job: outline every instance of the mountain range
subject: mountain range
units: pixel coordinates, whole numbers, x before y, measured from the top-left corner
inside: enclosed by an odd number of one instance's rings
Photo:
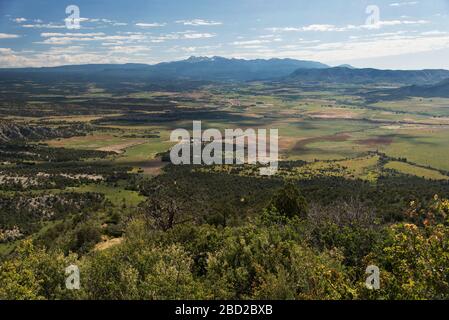
[[[144,81],[150,82],[179,80],[202,81],[255,81],[259,80],[276,81],[301,84],[306,83],[378,84],[413,85],[428,85],[435,84],[449,78],[449,70],[382,70],[369,68],[361,69],[355,68],[349,65],[342,65],[338,67],[330,67],[319,62],[288,59],[257,59],[253,60],[235,59],[229,59],[221,57],[191,57],[185,60],[161,63],[153,65],[143,64],[103,64],[71,65],[56,67],[34,68],[0,69],[0,79],[33,80],[55,81],[66,80],[109,82]]]
[[[14,77],[23,77],[24,74],[34,77],[41,75],[52,76],[57,76],[62,74],[67,77],[89,78],[110,77],[118,79],[146,79],[150,80],[159,79],[181,79],[201,81],[239,81],[262,80],[270,79],[287,76],[298,69],[321,68],[328,68],[328,66],[318,62],[289,59],[271,59],[267,60],[259,59],[254,60],[234,59],[230,59],[219,57],[191,57],[185,60],[172,62],[161,63],[153,65],[141,64],[108,64],[100,65],[96,64],[84,65],[75,65],[55,67],[39,68],[0,69],[0,76],[8,75]]]

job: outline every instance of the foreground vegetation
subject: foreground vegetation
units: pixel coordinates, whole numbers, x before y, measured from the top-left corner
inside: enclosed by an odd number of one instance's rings
[[[340,202],[330,206],[309,205],[294,185],[288,183],[274,195],[265,209],[239,223],[218,223],[214,224],[176,223],[179,212],[174,203],[147,203],[141,207],[141,211],[128,220],[120,243],[105,249],[66,254],[61,248],[48,249],[30,240],[21,241],[13,255],[0,265],[0,298],[5,299],[311,299],[448,299],[449,275],[446,267],[449,262],[449,201],[435,198],[424,204],[413,202],[403,211],[405,222],[386,224],[371,210],[358,201]],[[64,269],[73,263],[81,269],[81,289],[72,291],[65,289]],[[365,287],[365,270],[368,265],[377,265],[381,271],[381,290],[371,291]],[[96,236],[95,227],[85,225],[82,230],[82,242],[93,241]]]

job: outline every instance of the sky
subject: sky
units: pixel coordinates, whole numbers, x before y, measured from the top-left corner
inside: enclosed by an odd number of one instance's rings
[[[95,63],[145,63],[150,64],[183,59],[193,56],[218,56],[249,59],[289,58],[318,61],[331,65],[350,64],[356,67],[369,67],[385,69],[400,69],[449,68],[449,0],[269,0],[31,0],[0,0],[0,67],[35,67]]]

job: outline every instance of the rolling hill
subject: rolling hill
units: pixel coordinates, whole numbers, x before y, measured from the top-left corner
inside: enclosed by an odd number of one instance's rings
[[[415,85],[407,86],[396,89],[379,91],[374,93],[378,100],[399,100],[410,97],[434,98],[438,97],[445,98],[449,98],[449,79],[445,80],[433,85]]]
[[[434,84],[445,79],[449,78],[449,70],[382,70],[365,68],[367,69],[358,69],[343,67],[333,67],[335,68],[315,69],[298,69],[285,79],[286,81],[293,82],[297,81],[302,82],[313,82],[336,83],[359,84],[377,83],[400,84],[412,85],[413,84]]]

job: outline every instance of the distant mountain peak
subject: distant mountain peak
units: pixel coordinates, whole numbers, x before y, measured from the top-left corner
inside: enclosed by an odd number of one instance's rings
[[[351,65],[347,64],[343,64],[336,67],[340,68],[344,68],[353,69],[357,69]]]
[[[190,56],[189,58],[184,61],[193,63],[202,62],[209,62],[217,60],[215,59],[221,57],[217,57],[197,56]]]

